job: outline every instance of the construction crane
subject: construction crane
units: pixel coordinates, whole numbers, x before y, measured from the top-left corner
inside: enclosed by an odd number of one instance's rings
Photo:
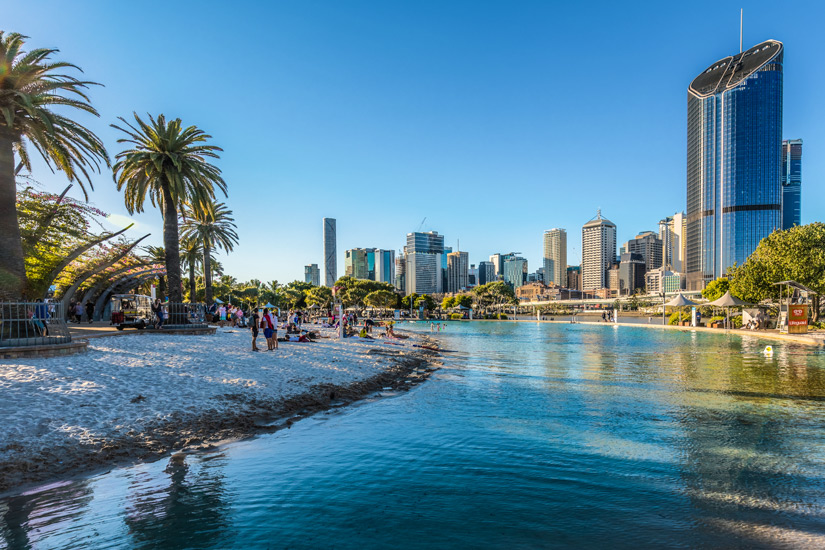
[[[419,225],[417,229],[417,232],[420,232],[422,229],[425,222],[427,218],[426,215]]]

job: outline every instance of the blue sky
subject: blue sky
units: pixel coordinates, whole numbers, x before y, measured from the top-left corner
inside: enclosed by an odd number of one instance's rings
[[[823,220],[825,120],[825,41],[820,39],[825,3],[637,2],[335,2],[70,2],[32,0],[3,6],[3,30],[28,34],[30,47],[59,47],[59,58],[81,65],[89,79],[105,84],[91,93],[102,118],[84,120],[104,139],[112,156],[120,150],[109,124],[133,111],[178,117],[207,131],[225,151],[219,163],[229,185],[228,203],[237,220],[241,243],[223,262],[227,272],[241,279],[302,280],[305,263],[322,263],[322,216],[338,218],[339,274],[343,274],[343,250],[355,247],[402,248],[406,233],[422,227],[445,235],[446,244],[468,251],[473,264],[496,252],[520,251],[529,259],[531,272],[541,265],[543,230],[555,227],[567,228],[569,264],[580,261],[581,227],[599,209],[617,225],[620,244],[685,206],[686,89],[691,80],[714,61],[739,50],[739,8],[745,8],[744,48],[772,37],[785,43],[784,137],[803,138],[803,223]],[[90,202],[116,216],[128,216],[109,173],[97,176]],[[150,241],[161,244],[161,216],[149,204],[132,236],[151,232]],[[49,190],[63,190],[66,179],[37,163],[33,176]]]

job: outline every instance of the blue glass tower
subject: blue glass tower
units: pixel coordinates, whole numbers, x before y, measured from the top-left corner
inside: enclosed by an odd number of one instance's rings
[[[783,230],[788,229],[796,225],[801,225],[801,195],[802,173],[802,139],[783,141],[782,148],[781,195],[781,226]]]
[[[688,89],[687,206],[686,265],[688,290],[700,290],[712,279],[725,275],[730,265],[743,263],[762,239],[781,226],[782,110],[783,88],[783,46],[781,42],[768,40],[744,52],[719,60],[694,79]]]

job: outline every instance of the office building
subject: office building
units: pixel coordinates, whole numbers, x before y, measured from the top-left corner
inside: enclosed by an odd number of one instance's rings
[[[688,290],[700,290],[710,281],[725,274],[732,264],[742,265],[761,240],[780,227],[782,142],[783,46],[781,42],[768,40],[741,53],[726,57],[714,63],[693,80],[688,89],[687,207],[686,262]]]
[[[784,140],[782,144],[782,164],[780,180],[781,184],[781,226],[783,230],[801,224],[801,195],[802,173],[802,139]]]
[[[448,279],[447,292],[452,293],[457,293],[467,289],[469,285],[469,273],[468,252],[455,251],[447,254],[448,269],[447,267]]]
[[[580,266],[567,266],[567,288],[571,290],[581,290],[581,270]]]
[[[648,294],[659,294],[664,285],[665,292],[669,294],[676,293],[685,288],[685,275],[664,268],[659,268],[645,274],[645,286]]]
[[[634,252],[627,252],[621,255],[621,261],[619,265],[619,296],[630,296],[634,294],[639,290],[645,290],[645,284],[646,262],[642,255]]]
[[[626,242],[620,255],[621,258],[625,253],[639,254],[645,262],[646,270],[656,269],[662,266],[663,260],[663,242],[652,230],[639,233],[633,240]]]
[[[483,261],[478,264],[478,280],[477,284],[480,286],[494,281],[497,279],[496,271],[496,267],[494,263],[490,261]]]
[[[314,286],[320,286],[320,272],[318,264],[311,264],[305,266],[305,282],[312,284]]]
[[[474,287],[478,285],[478,269],[475,264],[470,264],[468,272],[468,287]]]
[[[567,235],[565,229],[555,228],[544,232],[544,253],[543,257],[544,283],[548,285],[552,282],[557,286],[563,287],[567,287]]]
[[[528,263],[526,259],[521,257],[511,257],[504,261],[504,281],[509,284],[516,290],[527,281]]]
[[[617,262],[611,265],[607,272],[607,283],[606,288],[614,292],[618,295],[620,288],[620,263]]]
[[[373,280],[390,284],[394,286],[396,282],[395,269],[395,250],[374,249],[374,261]]]
[[[359,279],[371,280],[395,285],[395,252],[391,250],[385,250],[374,248],[358,248],[345,251],[345,275]]]
[[[337,279],[337,258],[336,243],[337,239],[336,232],[336,220],[332,218],[323,218],[324,263],[324,284],[329,287],[333,287]]]
[[[442,258],[444,251],[444,237],[436,232],[416,232],[407,234],[407,244],[405,248],[406,270],[406,294],[443,294],[443,275]]]
[[[684,213],[677,213],[659,221],[659,237],[662,242],[662,265],[676,272],[682,272],[685,258],[685,247],[686,217]]]
[[[615,262],[616,256],[616,226],[610,221],[602,217],[600,209],[596,217],[584,225],[582,229],[582,246],[581,289],[587,291],[608,287],[608,271]]]
[[[369,279],[369,275],[370,271],[368,259],[368,249],[356,248],[356,249],[345,250],[345,276],[352,277],[358,279]]]
[[[406,259],[403,254],[399,254],[396,258],[395,263],[396,268],[395,273],[395,287],[397,291],[405,292],[406,286]]]

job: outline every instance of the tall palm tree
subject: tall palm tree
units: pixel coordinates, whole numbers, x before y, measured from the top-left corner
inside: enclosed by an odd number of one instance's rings
[[[196,272],[198,268],[202,263],[203,257],[203,249],[201,241],[197,239],[183,238],[181,243],[182,249],[181,257],[183,264],[188,268],[189,276],[189,280],[190,302],[194,302],[196,298]]]
[[[183,127],[180,118],[168,122],[162,113],[155,119],[150,114],[148,124],[134,113],[135,127],[120,116],[123,126],[111,125],[128,136],[117,141],[133,147],[117,154],[114,172],[118,190],[125,189],[125,202],[128,212],[142,212],[148,194],[153,206],[161,208],[164,219],[164,246],[166,254],[165,260],[170,301],[181,303],[182,299],[179,242],[178,212],[183,204],[188,204],[196,211],[208,209],[215,199],[215,186],[226,195],[226,185],[219,169],[209,162],[208,158],[219,158],[218,152],[223,149],[206,143],[212,137],[194,126]]]
[[[108,154],[99,138],[89,129],[65,116],[52,111],[53,106],[75,109],[99,116],[91,104],[85,90],[97,83],[77,79],[65,73],[65,69],[80,69],[75,65],[65,62],[54,62],[50,59],[57,49],[39,48],[26,53],[23,49],[26,37],[20,34],[0,32],[0,298],[19,299],[25,290],[26,278],[22,243],[16,210],[16,195],[15,174],[23,167],[31,171],[30,157],[26,146],[27,142],[39,153],[49,168],[63,171],[70,181],[77,181],[88,200],[85,184],[94,189],[89,172],[98,171],[101,163],[109,166]],[[15,152],[20,163],[15,165]]]
[[[165,265],[165,248],[160,246],[154,246],[150,245],[143,248],[148,258],[151,263],[156,264]],[[166,277],[162,274],[158,276],[158,295],[162,300],[167,294]]]
[[[216,249],[222,249],[227,252],[231,252],[238,241],[236,226],[232,217],[232,211],[227,209],[223,203],[218,203],[206,208],[193,208],[187,211],[185,217],[183,233],[184,238],[200,240],[203,247],[203,266],[205,282],[205,300],[207,305],[211,305],[213,298],[211,263],[211,250]]]

